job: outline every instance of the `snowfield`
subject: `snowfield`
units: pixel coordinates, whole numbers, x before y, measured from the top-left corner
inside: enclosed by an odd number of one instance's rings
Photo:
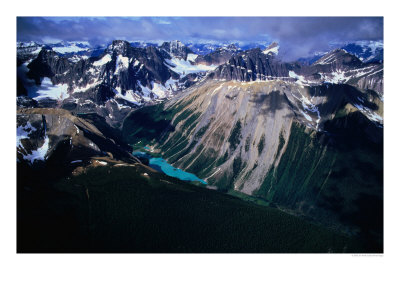
[[[181,77],[191,73],[205,72],[214,70],[217,66],[215,65],[211,65],[209,66],[201,64],[195,65],[193,64],[188,60],[179,59],[175,57],[170,60],[166,58],[166,66],[168,67],[173,71],[181,75]]]
[[[137,105],[141,105],[140,101],[140,97],[132,90],[127,90],[125,93],[125,95],[122,94],[121,89],[122,88],[118,87],[113,91],[117,94],[114,96],[117,98],[120,98]]]
[[[263,53],[267,55],[267,54],[272,53],[276,55],[278,55],[279,51],[279,45],[278,45],[274,47],[269,49],[264,50]]]
[[[29,160],[32,165],[35,160],[40,160],[44,161],[46,159],[46,155],[48,151],[49,147],[49,138],[46,134],[46,137],[43,145],[39,148],[35,150],[33,150],[31,154],[24,155],[24,160]]]
[[[89,44],[88,42],[71,42],[67,44],[68,45],[52,47],[52,49],[56,52],[63,54],[70,53],[78,52],[82,51],[86,51],[90,49]],[[76,45],[78,44],[82,45],[80,46]]]
[[[50,78],[46,77],[45,76],[42,80],[42,81],[40,86],[31,86],[28,90],[28,96],[38,101],[48,99],[59,100],[63,100],[68,98],[69,97],[68,90],[68,85],[66,84],[53,85]]]
[[[128,69],[129,65],[129,58],[127,57],[125,57],[120,54],[120,55],[117,56],[115,72],[114,74],[118,74],[122,71]]]
[[[189,53],[187,56],[187,61],[190,61],[195,62],[195,61],[198,56],[197,54]]]
[[[28,122],[27,123],[27,124],[24,126],[18,126],[17,129],[17,148],[21,146],[23,148],[21,141],[21,140],[25,139],[29,139],[29,134],[37,130]]]
[[[94,66],[101,66],[111,61],[112,59],[110,54],[107,54],[104,56],[99,60],[94,62],[93,65]]]

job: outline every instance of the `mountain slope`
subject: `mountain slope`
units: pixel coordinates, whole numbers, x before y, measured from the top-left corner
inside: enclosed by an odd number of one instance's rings
[[[126,141],[133,145],[139,142],[153,147],[174,166],[195,174],[220,190],[234,190],[259,197],[281,208],[353,234],[382,235],[382,215],[376,213],[372,228],[366,227],[366,216],[356,220],[348,217],[363,208],[362,198],[367,197],[375,208],[382,207],[383,138],[381,113],[382,103],[375,93],[368,91],[361,91],[349,85],[333,85],[309,86],[281,81],[259,82],[228,82],[208,81],[193,87],[184,92],[180,98],[160,106],[155,106],[133,112],[124,122],[123,131]],[[335,189],[341,189],[339,198],[335,198]],[[368,170],[376,174],[369,177]]]

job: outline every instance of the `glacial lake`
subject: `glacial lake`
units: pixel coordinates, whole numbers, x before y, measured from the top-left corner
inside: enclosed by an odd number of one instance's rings
[[[134,156],[141,157],[145,157],[149,159],[149,166],[154,169],[163,173],[169,176],[177,178],[184,181],[196,181],[200,182],[204,184],[208,184],[205,181],[199,178],[194,174],[187,172],[184,171],[178,168],[176,168],[169,164],[167,161],[160,157],[154,157],[149,154],[144,152],[137,151],[132,153]]]

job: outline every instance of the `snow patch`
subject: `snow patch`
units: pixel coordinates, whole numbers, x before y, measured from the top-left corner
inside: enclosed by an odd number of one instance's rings
[[[218,90],[222,88],[224,84],[220,84],[220,86],[215,89],[214,90],[211,95],[211,96],[215,94]]]
[[[303,114],[303,115],[308,121],[312,121],[312,118],[302,110],[299,111]]]
[[[76,52],[85,51],[89,50],[90,48],[89,47],[85,47],[79,46],[76,44],[81,44],[87,46],[89,46],[90,45],[86,42],[71,42],[66,45],[62,46],[58,46],[52,47],[53,51],[63,54]]]
[[[166,88],[171,90],[173,91],[177,91],[178,87],[177,85],[179,81],[180,80],[175,80],[171,78],[169,79],[165,82],[165,86]]]
[[[30,161],[32,163],[36,160],[45,160],[45,158],[49,148],[49,137],[45,134],[45,139],[43,145],[39,148],[35,150],[34,150],[29,154],[23,155],[23,159],[26,160]],[[24,139],[30,139],[29,134],[36,131],[37,129],[32,126],[29,122],[24,126],[18,126],[17,129],[17,148],[21,148],[25,150],[21,142]]]
[[[195,61],[198,56],[197,54],[189,53],[187,56],[187,61],[190,61],[195,62]]]
[[[120,55],[117,56],[116,63],[115,73],[113,74],[117,74],[124,70],[128,69],[129,65],[129,58],[127,57],[125,57],[120,54]]]
[[[304,77],[305,76],[298,75],[293,71],[289,71],[289,77],[296,79],[298,83],[303,84],[305,82],[307,82]]]
[[[345,76],[343,71],[339,71],[341,72],[333,72],[332,74],[333,76],[331,80],[332,83],[343,83],[347,80],[349,79],[345,77],[347,76]]]
[[[68,84],[63,84],[53,85],[50,78],[46,77],[44,77],[41,82],[41,85],[39,86],[34,85],[27,88],[28,92],[28,96],[38,101],[46,99],[61,100],[67,99],[69,97],[68,90]]]
[[[359,104],[353,104],[355,107],[369,119],[372,121],[376,122],[380,124],[384,123],[383,122],[383,118],[380,116],[375,112],[374,112],[368,108]]]
[[[31,164],[32,163],[36,160],[45,160],[49,147],[49,137],[46,135],[44,144],[39,148],[35,150],[30,154],[25,155],[24,158],[26,160],[30,160]]]
[[[276,55],[279,53],[279,45],[278,45],[274,47],[269,49],[266,49],[263,51],[262,52],[267,55],[267,54],[272,53]]]
[[[162,85],[155,82],[152,82],[152,87],[153,85],[152,91],[155,96],[157,96],[157,98],[166,98],[169,93],[168,89]]]
[[[332,63],[335,59],[335,55],[336,54],[332,53],[330,54],[325,57],[323,57],[316,62],[315,63],[315,64],[324,65],[324,64],[328,64]]]
[[[320,113],[317,107],[312,101],[313,98],[309,99],[303,95],[301,95],[301,98],[297,97],[293,94],[292,95],[292,96],[301,102],[303,109],[306,111],[301,110],[302,109],[299,109],[306,119],[310,121],[314,121],[312,119],[305,111],[311,112],[312,113],[317,115],[316,124],[316,129],[318,130],[319,125],[321,118]]]
[[[139,65],[140,63],[136,58],[135,61],[133,65],[135,67]]]
[[[139,80],[138,83],[142,91],[143,98],[146,100],[150,100],[152,99],[151,96],[152,90],[147,87],[143,86],[140,82]]]
[[[181,75],[181,77],[188,74],[193,73],[205,72],[213,70],[217,67],[216,65],[212,65],[208,66],[207,65],[199,64],[196,65],[191,63],[190,61],[181,59],[174,57],[171,60],[167,59],[165,61],[165,65],[173,71]]]
[[[85,55],[79,56],[80,55],[75,55],[72,57],[67,59],[71,62],[75,63],[80,61],[81,60],[85,60],[89,58],[89,57]]]
[[[21,140],[25,139],[29,139],[29,134],[36,131],[36,128],[32,126],[28,121],[27,124],[24,126],[18,126],[17,129],[17,148],[20,147],[24,148],[23,147],[21,141]]]
[[[107,54],[104,56],[99,60],[94,62],[93,65],[94,66],[101,66],[111,61],[112,59],[110,54]]]
[[[132,90],[127,90],[125,93],[125,95],[122,94],[120,86],[113,90],[116,94],[115,97],[123,99],[129,102],[133,103],[137,105],[141,105],[141,103],[139,103],[140,99],[140,97]]]

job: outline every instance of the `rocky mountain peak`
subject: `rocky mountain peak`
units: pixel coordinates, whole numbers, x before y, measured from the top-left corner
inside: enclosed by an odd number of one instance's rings
[[[237,46],[234,44],[228,44],[230,45],[223,46],[216,49],[216,51],[222,51],[237,52],[239,50]]]
[[[173,56],[186,60],[189,53],[194,53],[191,49],[181,42],[177,40],[173,40],[175,41],[168,42],[164,42],[161,46],[160,48],[168,53]]]
[[[169,43],[170,45],[170,47],[177,49],[181,49],[186,46],[181,42],[178,40],[174,40]]]
[[[263,52],[264,54],[269,55],[277,55],[279,51],[279,44],[276,42],[274,42],[270,44]]]
[[[235,44],[229,44],[231,45],[227,45],[220,47],[216,48],[215,50],[205,55],[199,55],[196,59],[196,63],[210,65],[220,65],[226,63],[232,56],[240,51]]]
[[[346,50],[342,49],[335,49],[322,57],[315,62],[314,61],[314,65],[325,65],[330,64],[343,65],[354,66],[354,67],[358,66],[362,64],[362,61],[356,57],[356,56],[349,53]]]
[[[129,42],[122,40],[114,40],[108,47],[106,50],[109,53],[114,53],[117,55],[129,56],[128,55],[129,50],[131,47],[129,43]]]

